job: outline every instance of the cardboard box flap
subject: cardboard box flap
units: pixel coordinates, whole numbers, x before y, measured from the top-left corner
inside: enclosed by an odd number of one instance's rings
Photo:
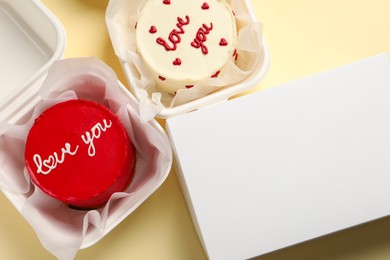
[[[22,115],[29,111],[37,98],[37,92],[40,84],[49,66],[56,60],[62,57],[65,44],[65,34],[61,25],[53,15],[37,1],[25,0],[6,0],[0,2],[0,37],[1,35],[0,48],[0,121],[4,121],[13,122]]]

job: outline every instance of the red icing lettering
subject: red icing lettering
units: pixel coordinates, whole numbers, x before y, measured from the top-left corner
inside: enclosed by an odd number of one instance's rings
[[[225,38],[222,38],[220,41],[219,45],[222,46],[227,46],[228,44],[228,43]]]
[[[188,90],[189,89],[193,87],[195,86],[193,85],[187,85],[185,86]]]
[[[205,1],[201,7],[204,11],[205,10],[209,9],[209,6]]]
[[[195,48],[201,48],[203,54],[208,54],[208,49],[204,44],[204,43],[207,39],[207,37],[206,35],[213,29],[213,25],[211,22],[209,27],[205,24],[201,25],[203,26],[199,28],[197,32],[196,37],[191,43],[191,46]]]
[[[182,18],[178,17],[177,19],[178,23],[176,25],[178,29],[173,29],[170,33],[168,38],[172,45],[170,46],[167,41],[160,37],[156,39],[156,42],[164,47],[166,51],[173,51],[177,49],[177,44],[181,42],[181,39],[180,34],[184,34],[185,32],[183,28],[184,25],[188,25],[190,22],[189,16],[187,15],[184,17],[186,18],[185,22]]]
[[[182,62],[181,61],[179,58],[177,58],[173,61],[173,65],[177,66],[181,65]]]
[[[149,30],[150,33],[153,34],[157,32],[157,30],[155,26],[151,26]]]
[[[167,79],[161,76],[159,76],[159,78],[161,81],[165,81]]]
[[[163,4],[168,5],[171,3],[170,0],[163,0]]]

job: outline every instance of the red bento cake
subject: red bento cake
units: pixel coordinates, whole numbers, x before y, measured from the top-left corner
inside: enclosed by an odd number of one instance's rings
[[[26,167],[34,183],[47,194],[74,207],[85,209],[96,208],[105,204],[113,193],[123,191],[128,187],[133,178],[136,158],[134,148],[122,124],[117,116],[107,108],[95,102],[84,100],[70,100],[53,106],[46,110],[38,117],[29,132],[26,143],[25,158]]]

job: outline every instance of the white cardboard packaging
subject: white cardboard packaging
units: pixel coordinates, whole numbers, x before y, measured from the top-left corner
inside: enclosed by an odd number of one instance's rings
[[[6,40],[0,42],[0,122],[5,122],[13,124],[23,124],[31,115],[32,111],[41,99],[39,92],[41,86],[47,75],[49,67],[57,60],[62,58],[65,45],[65,32],[60,23],[39,0],[0,0],[0,36]],[[130,203],[119,203],[110,209],[107,215],[104,228],[91,226],[83,238],[80,248],[86,248],[96,243],[114,228],[141,204],[161,185],[168,175],[171,169],[172,153],[168,137],[160,125],[154,119],[143,124],[154,131],[154,141],[163,140],[163,148],[156,154],[155,158],[162,156],[167,160],[167,164],[159,170],[155,170],[157,174],[143,183],[133,196]],[[8,189],[1,187],[0,189],[20,213],[25,217],[24,207],[29,195],[9,191]],[[120,89],[129,100],[127,110],[133,114],[137,114],[138,102],[119,81]],[[4,169],[0,169],[0,174],[15,174]],[[0,135],[2,135],[2,129],[0,129]],[[61,251],[59,247],[57,254]],[[0,160],[5,159],[1,156]]]
[[[56,60],[62,58],[65,45],[65,34],[64,30],[56,18],[37,0],[18,0],[14,1],[8,0],[2,0],[0,3],[0,36],[5,40],[0,41],[0,86],[0,121],[16,122],[31,109],[37,103],[38,97],[38,90],[50,65]]]
[[[176,170],[200,239],[210,259],[246,259],[382,217],[390,215],[390,63],[387,55],[383,54],[323,73],[267,90],[239,98],[167,120],[167,128],[176,158]]]

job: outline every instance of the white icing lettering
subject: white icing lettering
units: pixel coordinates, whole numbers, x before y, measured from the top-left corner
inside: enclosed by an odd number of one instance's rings
[[[76,155],[79,147],[78,144],[73,150],[71,146],[72,145],[67,142],[61,150],[60,156],[57,152],[55,152],[44,159],[38,154],[34,154],[33,160],[37,168],[37,174],[41,174],[45,175],[49,174],[52,170],[56,169],[57,165],[64,163],[67,154],[72,156]],[[88,145],[88,154],[91,158],[95,155],[96,151],[94,143],[94,139],[99,139],[103,131],[104,132],[112,126],[112,121],[107,122],[107,120],[103,118],[103,123],[98,123],[93,126],[90,131],[86,131],[85,135],[81,135],[83,142]]]
[[[105,132],[106,132],[106,130],[112,126],[112,122],[110,120],[108,124],[105,118],[103,121],[103,127],[101,123],[98,123],[92,127],[90,132],[86,132],[84,136],[83,134],[81,137],[84,143],[88,145],[89,145],[88,151],[88,155],[91,157],[93,157],[95,155],[96,151],[94,144],[94,140],[100,138],[102,131]]]
[[[65,143],[65,145],[61,150],[61,156],[62,157],[58,158],[58,154],[55,152],[46,159],[42,160],[41,156],[39,154],[35,154],[33,157],[34,162],[37,168],[37,174],[42,174],[46,175],[56,168],[58,164],[62,164],[63,163],[65,159],[65,155],[68,154],[72,156],[74,156],[77,152],[79,146],[75,146],[77,147],[72,151],[71,145],[69,143]]]

